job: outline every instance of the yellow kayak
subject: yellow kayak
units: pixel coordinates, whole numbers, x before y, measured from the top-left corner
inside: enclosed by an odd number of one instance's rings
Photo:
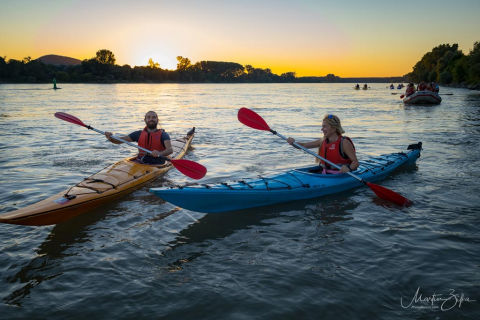
[[[81,182],[51,197],[24,208],[0,215],[0,222],[5,223],[23,225],[49,225],[59,223],[84,213],[129,193],[168,171],[173,166],[170,162],[160,165],[148,165],[135,162],[135,158],[126,158],[85,179]],[[173,151],[171,159],[181,159],[189,147],[194,136],[194,130],[191,130],[186,136],[180,139],[171,139]]]

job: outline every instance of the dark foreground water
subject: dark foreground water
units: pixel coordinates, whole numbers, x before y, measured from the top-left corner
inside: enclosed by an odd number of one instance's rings
[[[325,113],[335,113],[341,118],[348,135],[355,141],[360,159],[372,155],[399,151],[411,143],[423,141],[424,149],[416,167],[401,170],[379,184],[403,194],[415,202],[411,208],[397,208],[378,200],[367,187],[332,196],[245,211],[239,213],[205,214],[184,210],[151,195],[145,187],[120,200],[60,225],[40,227],[0,225],[0,319],[394,319],[480,319],[480,161],[480,92],[460,89],[441,88],[443,100],[439,106],[403,106],[399,91],[387,89],[387,84],[373,84],[370,91],[355,91],[352,84],[193,84],[147,85],[64,85],[62,90],[54,91],[43,85],[0,85],[0,213],[26,206],[61,191],[133,152],[129,147],[109,144],[98,134],[54,118],[55,111],[68,112],[99,129],[127,133],[143,127],[142,119],[145,112],[152,109],[159,112],[163,127],[173,136],[184,134],[192,125],[197,127],[194,148],[186,157],[207,166],[209,172],[202,182],[220,182],[240,179],[313,162],[310,156],[294,149],[275,136],[245,127],[236,120],[239,107],[249,107],[261,114],[273,128],[285,135],[307,140],[319,137],[321,119]],[[191,182],[188,178],[173,170],[149,186]]]

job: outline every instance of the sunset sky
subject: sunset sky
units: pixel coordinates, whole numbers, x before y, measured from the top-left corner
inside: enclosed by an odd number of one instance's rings
[[[269,68],[276,74],[292,71],[299,76],[323,76],[329,73],[344,77],[367,76],[400,76],[412,71],[413,65],[435,46],[446,43],[458,43],[461,50],[467,55],[475,41],[480,41],[480,0],[434,1],[346,1],[300,0],[296,1],[272,0],[185,0],[181,1],[139,0],[132,1],[122,0],[1,0],[0,5],[0,56],[20,60],[27,56],[34,59],[47,54],[57,54],[82,59],[94,57],[98,49],[109,49],[114,53],[118,64],[146,65],[150,57],[163,68],[176,69],[176,56],[188,57],[193,63],[203,60],[228,61],[261,68]]]

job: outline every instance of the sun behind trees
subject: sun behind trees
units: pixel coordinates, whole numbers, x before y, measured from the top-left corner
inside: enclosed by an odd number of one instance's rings
[[[292,82],[296,80],[294,72],[285,73],[280,76],[272,73],[270,69],[255,68],[249,65],[245,67],[235,62],[203,61],[192,64],[189,58],[178,56],[177,70],[162,69],[159,64],[150,58],[147,66],[138,66],[132,67],[128,65],[119,66],[115,64],[116,60],[112,51],[105,49],[96,51],[96,56],[90,59],[86,59],[77,65],[57,65],[45,64],[39,60],[32,60],[28,57],[21,61],[11,59],[7,62],[5,57],[0,57],[0,82],[25,83],[50,82],[54,76],[58,82],[88,83],[155,82],[228,82],[234,83],[243,82]]]

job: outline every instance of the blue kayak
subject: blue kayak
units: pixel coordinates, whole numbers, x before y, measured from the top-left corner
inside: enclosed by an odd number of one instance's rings
[[[318,173],[318,166],[292,169],[285,172],[269,176],[243,180],[230,183],[210,184],[200,184],[172,187],[151,188],[150,192],[173,204],[189,210],[208,213],[215,213],[240,210],[303,199],[309,199],[340,192],[362,186],[363,183],[347,174],[324,174]],[[396,169],[401,166],[415,163],[420,156],[421,143],[408,146],[408,151],[388,154],[370,158],[364,161],[360,161],[360,166],[353,173],[369,182],[377,181],[385,178]]]

